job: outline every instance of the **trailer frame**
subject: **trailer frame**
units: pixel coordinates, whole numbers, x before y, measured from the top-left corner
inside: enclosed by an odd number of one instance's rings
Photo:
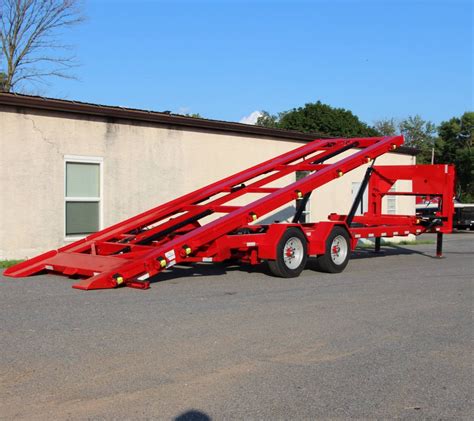
[[[343,139],[319,139],[260,164],[173,200],[58,249],[40,255],[7,269],[5,275],[15,277],[23,277],[46,271],[80,279],[72,287],[83,290],[112,288],[124,286],[146,289],[150,286],[150,278],[179,263],[200,262],[217,262],[233,259],[249,263],[292,261],[291,250],[282,256],[277,251],[281,240],[288,229],[295,234],[293,244],[304,242],[305,256],[319,256],[323,266],[327,266],[328,253],[334,253],[337,247],[327,243],[333,232],[339,232],[339,245],[348,239],[350,251],[354,249],[360,238],[374,238],[379,250],[380,239],[428,232],[438,234],[437,255],[442,256],[442,234],[451,232],[452,222],[455,169],[450,165],[375,165],[376,158],[401,146],[404,140],[402,136],[383,137]],[[314,190],[359,167],[369,165],[359,191],[347,215],[331,213],[326,221],[299,223],[303,207]],[[434,217],[422,218],[412,215],[386,215],[382,213],[382,198],[387,195],[428,195],[440,197],[440,208]],[[292,222],[263,224],[258,221],[279,208],[296,200],[300,203]],[[283,186],[271,184],[298,171],[310,171],[308,176]],[[389,192],[396,180],[411,180],[412,191],[400,192]],[[368,189],[369,207],[363,215],[355,215],[365,189]],[[230,202],[254,194],[264,195],[243,205],[237,205]],[[273,270],[280,276],[291,276],[299,274],[300,266],[296,272]]]

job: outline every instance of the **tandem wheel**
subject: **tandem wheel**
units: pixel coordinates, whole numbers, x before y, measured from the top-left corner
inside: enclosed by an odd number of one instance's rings
[[[299,228],[290,227],[282,235],[277,245],[276,254],[276,260],[269,260],[268,263],[270,270],[275,276],[286,278],[298,277],[305,267],[308,258],[307,251],[307,239]]]
[[[345,229],[339,226],[335,226],[328,237],[326,241],[325,254],[317,257],[317,269],[329,273],[339,273],[343,271],[347,265],[350,257],[350,239],[349,235]]]

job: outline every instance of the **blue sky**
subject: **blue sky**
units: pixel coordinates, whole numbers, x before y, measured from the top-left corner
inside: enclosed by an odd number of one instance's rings
[[[350,109],[366,122],[388,117],[402,118],[416,113],[436,123],[473,108],[473,46],[472,35],[473,13],[471,1],[363,0],[303,1],[253,0],[187,0],[149,1],[85,0],[87,22],[67,35],[76,49],[81,66],[76,72],[81,81],[57,80],[40,92],[49,96],[106,104],[157,110],[197,113],[209,118],[237,121],[257,110],[267,110],[274,113],[319,100],[334,106]]]

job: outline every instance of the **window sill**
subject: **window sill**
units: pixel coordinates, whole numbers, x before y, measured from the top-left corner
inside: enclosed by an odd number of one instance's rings
[[[73,242],[86,238],[86,237],[91,234],[84,234],[84,235],[66,236],[64,237],[64,241],[67,242]]]

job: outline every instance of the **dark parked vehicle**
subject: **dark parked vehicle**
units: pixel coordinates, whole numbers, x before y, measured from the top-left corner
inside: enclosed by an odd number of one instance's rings
[[[460,229],[469,229],[474,230],[474,204],[455,204],[455,213],[453,223],[453,228]]]
[[[453,221],[453,229],[467,229],[474,230],[474,204],[455,203],[454,207],[455,209]],[[438,209],[438,204],[434,204],[422,205],[417,205],[416,214],[422,217],[434,217]]]

